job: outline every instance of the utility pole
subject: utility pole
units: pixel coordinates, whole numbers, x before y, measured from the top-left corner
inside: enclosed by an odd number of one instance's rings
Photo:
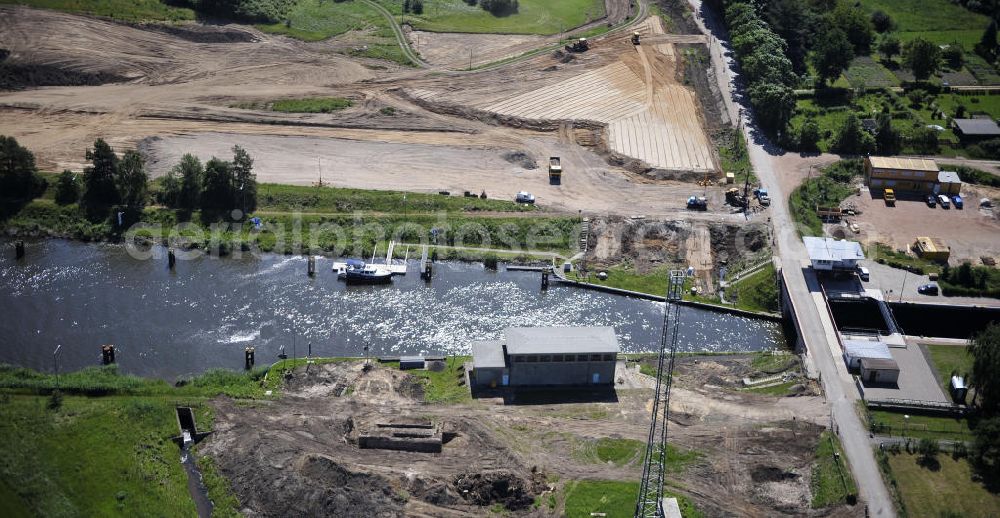
[[[903,280],[901,286],[899,297],[899,302],[902,302],[903,295],[905,287],[905,283],[909,272],[908,270],[904,270],[904,275]]]

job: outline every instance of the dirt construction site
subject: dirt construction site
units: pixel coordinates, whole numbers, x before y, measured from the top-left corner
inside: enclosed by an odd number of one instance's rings
[[[486,512],[517,516],[562,516],[573,480],[637,480],[641,472],[641,452],[607,463],[594,454],[598,439],[645,441],[654,379],[638,372],[638,365],[620,363],[616,391],[588,401],[588,395],[519,394],[505,404],[503,398],[470,400],[451,404],[426,403],[422,379],[380,364],[366,370],[362,361],[304,366],[293,373],[280,400],[247,405],[216,399],[214,434],[199,447],[200,454],[213,456],[250,516],[481,516]],[[670,486],[692,501],[707,516],[853,516],[851,507],[810,508],[812,467],[819,435],[829,421],[828,407],[810,383],[799,386],[798,396],[781,398],[735,391],[740,379],[751,371],[749,356],[682,358],[678,364],[670,427],[671,441],[688,460],[672,472]],[[366,446],[366,439],[392,428],[405,431],[397,436],[414,438],[437,434],[436,451],[404,451]],[[429,367],[461,378],[465,373],[460,361],[430,363]],[[278,480],[282,490],[271,490]]]
[[[250,151],[260,181],[311,185],[320,178],[335,186],[439,192],[486,191],[491,198],[510,199],[521,189],[534,193],[541,207],[570,212],[686,217],[685,200],[693,194],[708,194],[715,217],[725,219],[730,211],[721,203],[721,187],[707,188],[654,175],[657,171],[716,178],[720,174],[695,91],[680,84],[682,59],[658,17],[647,18],[637,29],[656,44],[633,46],[626,32],[599,38],[590,53],[570,54],[558,51],[471,73],[413,68],[343,55],[337,39],[308,43],[263,33],[244,25],[178,25],[166,29],[43,10],[5,6],[0,9],[0,47],[9,50],[8,61],[40,68],[116,80],[84,86],[32,86],[0,93],[0,133],[13,136],[33,150],[43,170],[83,169],[85,150],[101,137],[119,151],[138,148],[146,154],[153,176],[163,175],[186,152],[205,158],[229,155],[237,143]],[[350,98],[351,108],[327,114],[280,113],[259,107],[273,100],[321,96]],[[531,37],[450,34],[441,47],[475,46],[502,49],[537,43]],[[561,156],[566,177],[561,185],[550,185],[545,167],[549,156]],[[531,169],[502,159],[509,153],[525,153],[543,166]],[[676,41],[689,44],[701,36],[679,35]]]

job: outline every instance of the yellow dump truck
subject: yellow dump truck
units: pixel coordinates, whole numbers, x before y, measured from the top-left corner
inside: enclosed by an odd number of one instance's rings
[[[895,194],[893,189],[888,188],[884,190],[884,201],[887,206],[895,206],[896,199]]]
[[[950,248],[943,241],[938,238],[932,237],[917,237],[916,241],[913,248],[921,258],[934,261],[943,262],[949,261],[950,253]]]
[[[548,168],[550,184],[561,184],[562,169],[560,159],[560,157],[555,156],[549,158],[549,168]]]

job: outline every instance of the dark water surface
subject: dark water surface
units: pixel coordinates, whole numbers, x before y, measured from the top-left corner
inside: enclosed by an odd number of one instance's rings
[[[258,365],[274,361],[282,344],[290,355],[304,356],[311,340],[314,356],[360,355],[367,343],[373,355],[468,353],[471,339],[497,339],[507,326],[608,325],[615,327],[624,352],[650,351],[658,346],[663,304],[553,284],[547,292],[541,292],[538,272],[487,271],[480,263],[438,262],[431,284],[420,280],[413,263],[410,275],[395,278],[392,285],[348,287],[334,278],[330,259],[319,259],[316,278],[307,277],[305,257],[272,255],[236,259],[208,257],[178,261],[174,273],[168,270],[165,258],[137,261],[120,245],[90,244],[61,240],[29,242],[25,260],[15,262],[11,243],[0,243],[0,361],[49,371],[53,369],[52,351],[60,343],[59,364],[62,371],[98,364],[100,344],[116,344],[118,364],[127,372],[168,379],[217,367],[243,368],[243,347],[255,345]],[[758,350],[784,344],[779,324],[682,306],[681,350],[736,351]]]

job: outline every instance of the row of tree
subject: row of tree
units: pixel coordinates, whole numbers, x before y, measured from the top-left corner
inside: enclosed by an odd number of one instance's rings
[[[758,14],[757,9],[751,4],[740,1],[730,3],[725,11],[725,19],[730,31],[732,45],[748,83],[748,91],[757,121],[766,131],[773,133],[783,131],[793,115],[795,104],[793,88],[798,79],[794,72],[791,61],[786,57],[786,43]]]
[[[204,164],[195,156],[188,154],[184,155],[179,163],[175,165],[162,181],[159,197],[159,201],[166,206],[186,211],[200,210],[210,212],[221,212],[239,208],[244,214],[257,210],[257,187],[256,176],[253,171],[253,160],[245,150],[236,145],[233,149],[233,161],[226,161],[214,157]]]
[[[61,205],[78,204],[90,220],[100,221],[115,213],[122,213],[123,223],[137,220],[150,199],[149,179],[142,154],[127,150],[120,158],[106,141],[97,138],[92,149],[87,150],[86,158],[90,163],[79,176],[66,169],[57,177],[54,190],[55,202]],[[213,217],[238,208],[245,214],[254,211],[257,205],[257,185],[252,159],[242,147],[234,146],[232,162],[213,158],[204,165],[193,155],[185,155],[163,180],[157,196],[159,202],[169,207],[189,212],[199,210]],[[0,202],[4,202],[4,214],[11,214],[10,205],[20,206],[45,192],[48,183],[38,175],[34,155],[13,138],[0,135]]]

